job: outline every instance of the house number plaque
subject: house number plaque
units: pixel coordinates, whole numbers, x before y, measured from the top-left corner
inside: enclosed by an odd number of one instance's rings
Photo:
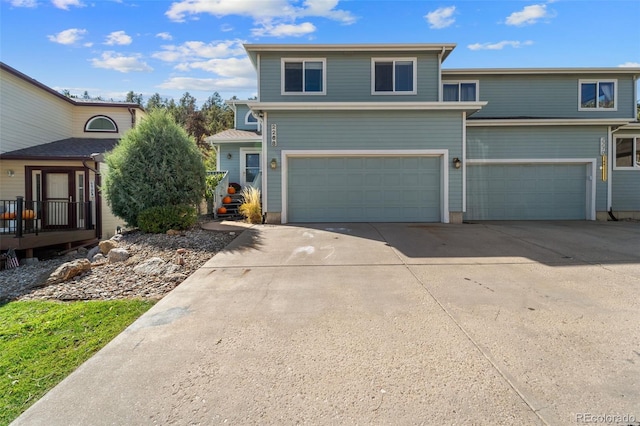
[[[275,124],[271,124],[271,146],[275,147],[276,145],[277,147],[277,125]]]

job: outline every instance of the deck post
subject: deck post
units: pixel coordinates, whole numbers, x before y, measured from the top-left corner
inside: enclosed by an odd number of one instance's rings
[[[24,196],[17,196],[16,201],[16,238],[22,238],[23,234],[23,210]]]

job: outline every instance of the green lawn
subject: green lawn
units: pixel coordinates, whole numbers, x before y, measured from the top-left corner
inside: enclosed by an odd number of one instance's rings
[[[105,345],[154,304],[150,301],[130,300],[62,303],[39,301],[11,302],[0,306],[0,425],[7,425],[16,418],[32,404]]]

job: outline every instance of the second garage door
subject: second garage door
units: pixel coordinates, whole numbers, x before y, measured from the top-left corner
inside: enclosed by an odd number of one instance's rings
[[[400,156],[357,156],[337,157],[296,157],[288,159],[287,212],[289,222],[439,222],[441,218],[441,184],[440,157],[416,156],[412,157]]]
[[[471,220],[585,220],[587,215],[587,166],[583,164],[485,164],[481,165],[469,165],[467,169],[467,210],[464,219]]]

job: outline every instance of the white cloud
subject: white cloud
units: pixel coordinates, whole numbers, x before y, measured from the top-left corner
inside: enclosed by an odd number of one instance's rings
[[[349,11],[336,9],[339,0],[304,0],[302,7],[297,7],[298,0],[246,0],[242,1],[234,0],[182,0],[173,3],[165,14],[173,21],[184,22],[188,16],[194,17],[204,13],[219,17],[234,15],[251,17],[258,23],[270,22],[276,19],[278,22],[293,21],[298,18],[311,17],[322,17],[347,24],[353,23],[356,19]]]
[[[625,62],[625,63],[618,65],[618,67],[635,68],[640,68],[640,62]]]
[[[156,33],[156,37],[163,39],[168,41],[173,39],[173,38],[170,33],[166,32],[162,32],[157,34]]]
[[[110,51],[107,51],[102,54],[100,59],[96,58],[91,60],[92,65],[96,68],[110,69],[125,73],[136,71],[141,72],[148,72],[154,70],[141,59],[141,55],[133,55],[127,56]]]
[[[190,41],[186,42],[181,45],[168,45],[162,46],[163,50],[153,54],[152,57],[167,62],[187,62],[196,61],[200,59],[206,59],[225,58],[244,55],[245,53],[241,40],[228,40],[209,43],[205,43],[200,41]]]
[[[206,61],[177,64],[176,69],[183,71],[198,69],[225,77],[241,77],[255,80],[256,76],[255,70],[247,56],[239,58],[213,59]]]
[[[522,42],[518,41],[503,41],[496,43],[477,43],[466,46],[471,50],[501,50],[506,47],[519,48],[525,46],[529,46],[535,44],[530,40]]]
[[[316,27],[311,23],[306,22],[299,24],[285,24],[273,25],[267,24],[260,28],[256,28],[252,29],[252,35],[256,37],[270,36],[277,37],[288,37],[286,36],[298,37],[310,34],[316,31]]]
[[[426,14],[425,17],[429,24],[429,27],[433,29],[440,29],[448,27],[454,23],[456,19],[452,18],[452,17],[455,12],[456,8],[455,6],[445,7],[439,8]]]
[[[109,45],[128,45],[132,43],[132,38],[123,31],[115,31],[108,35],[104,44]]]
[[[164,82],[157,87],[168,90],[193,91],[207,91],[209,92],[227,90],[232,90],[255,91],[256,85],[255,79],[251,79],[239,77],[218,79],[212,78],[200,79],[202,78],[180,77],[173,77]]]
[[[513,13],[506,18],[506,25],[520,26],[529,25],[537,23],[540,19],[553,17],[554,15],[547,10],[547,6],[544,4],[533,5],[527,6],[521,11]]]
[[[84,7],[84,4],[79,0],[52,0],[52,4],[59,9],[68,10],[70,6],[80,7]]]
[[[47,37],[50,41],[61,44],[66,45],[72,45],[80,41],[87,32],[87,29],[82,29],[72,28],[60,32],[54,35],[48,35]]]
[[[10,3],[13,7],[22,7],[33,8],[37,7],[37,0],[11,0]]]

